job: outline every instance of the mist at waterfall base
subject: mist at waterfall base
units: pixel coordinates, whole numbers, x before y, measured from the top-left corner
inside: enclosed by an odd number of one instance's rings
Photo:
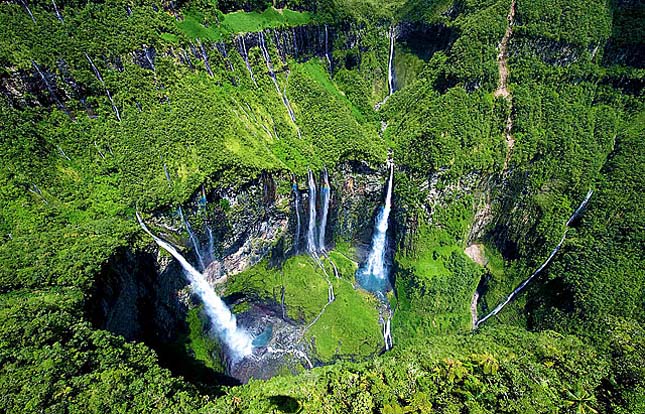
[[[356,272],[356,278],[360,286],[366,290],[377,294],[386,292],[391,289],[389,277],[389,266],[386,255],[388,246],[387,232],[389,225],[389,216],[391,209],[391,204],[393,180],[393,166],[390,166],[390,172],[385,200],[376,218],[374,230],[372,237],[370,251],[366,261]]]

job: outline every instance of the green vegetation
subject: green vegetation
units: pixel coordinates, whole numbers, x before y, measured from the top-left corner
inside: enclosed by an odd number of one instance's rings
[[[354,287],[353,278],[356,269],[351,260],[345,256],[346,252],[339,253],[333,250],[328,253],[337,266],[340,278],[336,279],[330,265],[324,259],[321,263],[325,266],[325,273],[310,256],[297,256],[287,259],[280,269],[268,267],[265,261],[229,279],[223,291],[226,295],[241,293],[249,300],[266,300],[281,304],[281,288],[284,287],[284,303],[288,317],[305,325],[313,323],[303,339],[315,343],[315,356],[322,362],[328,363],[338,359],[362,359],[375,353],[381,344],[382,338],[378,323],[377,300],[370,294]],[[328,287],[327,278],[332,283],[336,299],[325,308],[324,313],[320,313],[328,299]],[[244,306],[245,301],[234,310],[240,312]],[[320,318],[313,324],[319,313]]]
[[[215,18],[211,17],[207,18],[201,13],[197,11],[189,10],[182,21],[177,22],[178,27],[189,39],[196,39],[218,41],[223,39],[230,35],[240,33],[257,32],[264,29],[307,25],[311,20],[311,15],[307,12],[299,12],[286,9],[280,10],[271,7],[260,13],[254,11],[250,12],[239,11],[226,14],[220,14]],[[205,22],[218,22],[207,26],[203,24]]]
[[[643,7],[639,2],[567,1],[518,1],[506,57],[508,97],[498,96],[500,42],[507,29],[510,0],[347,0],[270,3],[266,1],[84,2],[59,0],[60,22],[50,2],[28,2],[18,2],[0,4],[0,339],[0,411],[13,413],[200,412],[459,413],[645,413],[645,290],[643,213],[645,109],[643,98]],[[394,292],[390,293],[394,349],[376,357],[383,344],[377,299],[353,286],[361,244],[334,229],[334,248],[327,253],[341,274],[337,280],[326,258],[320,267],[310,256],[292,256],[278,264],[266,258],[218,286],[221,294],[241,297],[233,310],[239,314],[259,302],[279,306],[283,286],[287,317],[308,329],[302,338],[314,348],[313,360],[326,366],[235,387],[224,386],[212,373],[223,369],[199,308],[190,309],[177,342],[155,350],[89,324],[88,308],[98,276],[116,252],[148,250],[150,242],[138,229],[133,212],[163,213],[187,202],[199,191],[235,189],[265,174],[283,177],[349,164],[365,170],[381,165],[391,149],[396,167],[392,231]],[[563,235],[566,221],[590,188],[595,192],[585,213],[569,227],[566,241],[551,264],[517,299],[475,332],[471,332],[471,299],[481,279],[487,280],[477,308],[481,317],[540,266]],[[250,74],[232,39],[237,34],[301,26],[312,30],[299,59],[280,53],[271,35],[266,37],[278,92],[259,48],[248,49]],[[376,112],[373,107],[387,96],[388,29],[401,21],[394,60],[399,90]],[[315,44],[324,24],[329,25],[332,69]],[[476,265],[463,252],[472,242],[485,244],[487,266]],[[165,368],[169,354],[185,371],[197,372],[191,381]],[[421,45],[405,39],[411,26],[428,31]],[[361,198],[367,190],[348,181],[343,192]],[[216,210],[228,215],[235,206],[222,196]],[[337,297],[315,321],[327,302],[329,277]],[[287,179],[275,190],[283,196],[291,192]],[[332,208],[339,212],[345,200],[332,198]],[[289,215],[290,205],[283,199],[277,210]],[[284,93],[294,111],[295,123],[285,108]],[[100,71],[101,79],[93,72],[88,56]]]

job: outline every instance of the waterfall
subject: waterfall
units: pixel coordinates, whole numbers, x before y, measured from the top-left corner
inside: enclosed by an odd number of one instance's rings
[[[328,211],[330,199],[330,187],[328,179],[328,174],[325,168],[321,174],[321,187],[320,191],[321,199],[321,206],[322,210],[320,223],[319,227],[318,238],[318,250],[322,252],[325,248],[325,234],[327,222],[328,215]]]
[[[281,90],[278,84],[276,76],[272,66],[271,59],[265,44],[263,32],[261,30],[258,34],[260,48],[267,66],[268,71],[274,85],[278,93],[281,97],[284,105],[287,110],[291,119],[295,124],[295,115],[293,111],[286,95],[286,91]]]
[[[150,47],[144,46],[144,55],[153,72],[155,71],[154,58],[154,54],[150,51],[154,51],[155,50]]]
[[[61,109],[66,110],[66,108],[60,100],[57,95],[55,89],[51,84],[49,80],[45,74],[36,63],[36,62],[32,60],[32,64],[35,69],[43,81],[52,98],[54,99],[57,104]]]
[[[391,319],[392,315],[390,311],[388,318],[383,321],[383,334],[385,349],[387,351],[391,349],[393,345],[393,342],[391,334]]]
[[[294,178],[294,181],[292,185],[292,189],[294,194],[294,199],[295,199],[294,203],[296,215],[296,229],[294,245],[297,254],[299,249],[300,244],[301,234],[301,227],[300,204],[300,194],[297,183]]]
[[[215,77],[212,71],[208,60],[208,56],[202,42],[198,39],[197,40],[199,44],[203,60],[208,73],[211,77]]]
[[[331,59],[329,54],[328,41],[328,27],[326,23],[324,26],[324,30],[325,38],[324,36],[325,48],[325,56],[329,66],[330,75],[332,71],[332,64]]]
[[[362,286],[366,289],[372,291],[380,291],[385,289],[389,284],[385,254],[387,247],[387,235],[389,215],[391,210],[391,202],[393,182],[393,164],[389,164],[390,171],[385,201],[376,219],[374,232],[372,238],[371,247],[366,264],[356,272]]]
[[[58,8],[56,2],[55,4],[55,0],[52,0],[52,3],[54,8],[55,14],[57,18],[60,22],[64,22],[64,20]]]
[[[577,208],[569,219],[566,224],[566,226],[570,226],[571,223],[578,218],[578,217],[586,207],[587,203],[588,203],[593,193],[593,190],[589,190],[585,198],[578,208]]]
[[[245,43],[244,36],[244,35],[239,36],[240,42],[240,46],[239,50],[242,57],[245,63],[246,67],[255,86],[258,87],[257,83],[254,76],[251,66],[249,62],[248,55]]]
[[[391,26],[389,36],[390,40],[389,45],[388,73],[388,84],[389,92],[388,96],[391,96],[395,90],[395,86],[394,84],[395,80],[394,78],[393,61],[395,38],[395,28]]]
[[[533,272],[530,277],[524,281],[501,303],[494,308],[489,314],[478,320],[474,324],[474,329],[477,329],[480,325],[493,316],[497,315],[506,305],[516,298],[533,279],[549,264],[560,249],[565,241],[569,226],[580,214],[584,209],[589,201],[594,190],[589,190],[585,198],[566,223],[565,230],[559,243],[555,247],[547,258],[538,269]]]
[[[214,238],[213,233],[208,220],[206,220],[204,225],[206,230],[208,241],[206,256],[207,263],[209,264],[215,260],[214,249]],[[206,194],[204,185],[202,185],[201,192],[202,193],[199,201],[200,207],[206,209],[208,202]]]
[[[26,1],[23,0],[19,0],[20,2],[26,10],[32,20],[35,24],[37,24],[36,20],[29,7]]]
[[[316,239],[315,235],[316,229],[316,186],[313,174],[310,169],[308,172],[308,180],[309,210],[309,217],[307,237],[307,250],[311,253],[315,253],[316,249]]]
[[[248,333],[237,325],[236,318],[219,296],[215,292],[205,279],[204,275],[199,272],[171,245],[153,234],[146,226],[138,212],[136,214],[139,223],[143,230],[152,237],[155,242],[162,248],[172,255],[181,265],[194,293],[198,295],[203,303],[204,309],[211,323],[212,327],[230,351],[234,361],[239,360],[252,354],[253,350],[252,339]]]
[[[178,213],[188,233],[190,240],[192,244],[201,269],[206,269],[205,263],[202,256],[200,252],[200,244],[191,227],[184,215],[181,207],[178,208]]]
[[[227,66],[227,67],[230,72],[234,72],[235,71],[233,66],[228,55],[224,41],[216,44],[216,46],[223,57]]]
[[[90,64],[93,71],[95,75],[103,87],[105,88],[106,94],[110,102],[118,120],[121,121],[120,113],[118,109],[114,103],[113,99],[109,90],[106,86],[104,81],[98,69],[95,65],[90,57],[87,53],[84,53],[86,58]]]

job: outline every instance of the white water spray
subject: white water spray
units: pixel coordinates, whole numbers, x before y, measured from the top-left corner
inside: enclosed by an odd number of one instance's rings
[[[322,210],[318,234],[318,251],[325,251],[325,235],[328,216],[328,212],[330,199],[330,188],[327,171],[323,170],[321,177],[321,187],[320,191],[321,197],[321,206]]]
[[[387,279],[387,270],[385,262],[385,256],[387,245],[387,235],[389,216],[391,209],[391,202],[393,182],[393,164],[390,164],[390,172],[388,185],[385,202],[377,217],[371,247],[366,266],[364,270],[364,275],[370,275],[381,280]]]
[[[309,217],[307,237],[307,250],[311,253],[315,253],[316,249],[316,239],[315,235],[316,229],[316,186],[313,174],[310,169],[308,172],[308,180],[309,208]]]
[[[171,245],[153,234],[146,226],[138,212],[136,214],[139,223],[143,230],[152,237],[157,244],[173,256],[181,265],[194,293],[198,295],[203,303],[205,311],[211,323],[212,327],[230,351],[233,360],[237,361],[252,354],[253,350],[252,339],[248,333],[237,325],[235,316],[207,282],[203,274],[199,272]]]

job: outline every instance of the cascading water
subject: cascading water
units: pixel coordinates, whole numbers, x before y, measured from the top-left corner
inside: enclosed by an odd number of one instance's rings
[[[35,24],[37,24],[36,20],[30,9],[28,5],[24,0],[20,0],[20,2],[26,10],[32,20]]]
[[[32,65],[35,69],[45,84],[46,87],[49,92],[51,97],[55,100],[57,104],[61,109],[66,110],[65,106],[59,99],[54,87],[51,84],[51,83],[45,74],[41,69],[36,63],[36,62],[32,60]]]
[[[391,96],[395,90],[395,82],[393,64],[394,49],[395,39],[395,28],[391,26],[389,36],[390,43],[389,48],[388,71],[388,80],[389,96]]]
[[[565,226],[570,226],[573,221],[577,219],[582,212],[586,207],[593,193],[593,190],[589,190],[584,200],[574,212],[567,222]]]
[[[328,39],[328,27],[325,23],[324,27],[325,39],[325,56],[328,63],[330,73],[331,75],[332,69],[332,64],[331,59],[329,54]]]
[[[393,342],[391,334],[391,319],[392,315],[391,311],[389,311],[387,317],[383,321],[383,334],[385,350],[387,351],[391,349],[393,345]]]
[[[188,233],[190,241],[193,245],[194,251],[202,270],[206,268],[205,261],[204,263],[203,257],[200,251],[200,244],[191,227],[184,215],[181,207],[178,208],[178,213]]]
[[[311,170],[308,171],[308,184],[309,206],[309,217],[307,237],[307,248],[308,252],[313,253],[317,252],[316,251],[316,186],[313,174]]]
[[[238,361],[252,354],[253,350],[253,341],[250,335],[243,329],[237,326],[236,317],[228,308],[222,300],[208,283],[203,275],[198,271],[171,245],[153,234],[146,226],[138,212],[136,215],[140,225],[145,232],[150,235],[157,244],[173,256],[181,265],[194,293],[198,295],[203,303],[204,309],[211,323],[212,327],[223,342],[230,351],[230,355],[234,362]]]
[[[106,86],[104,81],[98,69],[93,62],[89,55],[85,52],[85,56],[89,63],[95,75],[103,87],[105,88],[106,94],[110,102],[118,120],[121,121],[120,113],[114,102],[110,92]]]
[[[208,58],[208,56],[204,46],[202,42],[197,39],[197,40],[199,44],[203,60],[208,73],[212,77],[214,77]]]
[[[60,22],[64,22],[64,20],[59,10],[55,1],[56,0],[52,0],[52,3],[54,8],[55,14],[57,18]]]
[[[357,278],[360,285],[368,291],[377,292],[382,292],[390,288],[388,271],[388,267],[386,263],[387,235],[389,215],[391,210],[391,204],[393,181],[393,164],[389,164],[390,171],[386,196],[385,201],[376,219],[374,233],[373,233],[370,252],[366,263],[357,272]]]
[[[533,274],[519,285],[506,299],[493,309],[489,314],[478,320],[474,321],[474,329],[476,329],[488,319],[496,315],[509,303],[514,300],[535,277],[542,272],[542,271],[552,260],[562,246],[566,238],[569,226],[581,213],[586,207],[593,193],[593,190],[589,190],[585,198],[566,223],[566,228],[559,243],[557,244],[548,257],[537,270],[533,272]]]
[[[330,187],[327,172],[325,168],[321,174],[321,187],[320,191],[321,199],[321,206],[322,210],[321,215],[318,234],[318,251],[325,251],[325,235],[328,216],[328,211],[330,199]]]
[[[297,183],[294,178],[292,185],[292,190],[294,194],[294,204],[296,215],[296,232],[295,236],[294,245],[296,253],[298,253],[300,244],[301,234],[301,226],[300,203],[300,192]]]
[[[278,84],[276,76],[272,66],[271,59],[265,44],[264,36],[262,30],[258,34],[259,46],[263,55],[271,79],[278,93],[281,97],[284,105],[287,110],[289,115],[291,119],[294,123],[296,122],[295,115],[292,109],[289,101],[286,95],[286,92],[281,90]]]
[[[249,72],[251,79],[256,87],[258,86],[253,73],[250,63],[249,64],[248,54],[244,38],[244,35],[242,35],[238,38],[240,39],[239,44],[239,51],[245,63],[248,72]]]

